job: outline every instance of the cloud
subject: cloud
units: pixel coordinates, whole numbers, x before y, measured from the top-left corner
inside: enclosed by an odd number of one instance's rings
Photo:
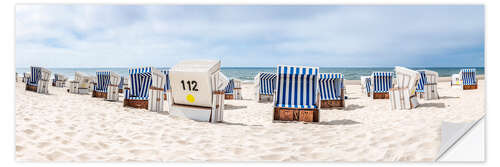
[[[51,67],[121,67],[151,65],[160,67],[171,66],[184,59],[221,59],[224,66],[274,66],[278,64],[289,64],[323,66],[392,66],[396,65],[413,66],[484,66],[484,6],[477,6],[308,6],[173,6],[149,5],[141,6],[119,5],[16,5],[16,66],[23,67],[36,64]]]

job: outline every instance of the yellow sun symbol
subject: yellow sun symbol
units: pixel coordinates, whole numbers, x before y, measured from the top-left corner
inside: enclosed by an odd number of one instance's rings
[[[195,99],[193,95],[189,94],[186,96],[187,101],[191,102],[192,104],[195,100]]]

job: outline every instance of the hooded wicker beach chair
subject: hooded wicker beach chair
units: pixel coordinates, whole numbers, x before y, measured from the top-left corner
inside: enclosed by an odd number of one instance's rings
[[[374,99],[389,99],[389,89],[392,88],[392,84],[394,72],[373,72],[370,79],[371,81],[369,90],[370,92],[370,96]]]
[[[26,84],[26,90],[33,91],[38,92],[36,93],[48,94],[48,89],[51,72],[47,69],[42,67],[30,67],[30,76]]]
[[[226,86],[225,90],[224,94],[225,92],[225,99],[235,99],[234,92],[234,79],[230,79],[227,86]]]
[[[319,122],[320,96],[318,82],[319,68],[317,67],[291,66],[285,65],[277,65],[277,87],[274,99],[274,111],[273,120],[290,121]]]
[[[321,104],[321,108],[343,108],[345,107],[344,84],[344,78],[343,74],[339,73],[320,73],[319,76],[319,87]]]
[[[128,106],[138,108],[147,109],[151,111],[158,112],[163,112],[164,95],[164,86],[166,81],[165,76],[161,71],[156,69],[152,67],[142,67],[138,68],[129,68],[130,88],[125,89],[124,106]]]
[[[89,77],[86,75],[80,72],[75,72],[75,75],[74,80],[70,81],[70,93],[79,94],[88,94],[89,92]]]
[[[273,101],[273,96],[275,92],[276,82],[276,73],[259,72],[254,79],[254,81],[256,89],[256,93],[257,97],[256,98],[258,102],[259,102]]]
[[[361,76],[360,79],[361,89],[362,93],[368,96],[369,97],[370,97],[370,93],[371,81],[371,76]]]
[[[399,109],[397,110],[406,109],[410,109],[415,108],[419,105],[418,101],[418,97],[416,96],[416,92],[417,86],[421,76],[419,72],[403,67],[395,67],[396,78],[393,87],[389,89],[389,93],[392,109]]]
[[[416,88],[417,95],[421,97],[421,98],[425,98],[426,100],[439,99],[439,96],[437,88],[437,83],[439,76],[437,72],[429,70],[417,70],[420,74],[420,80],[418,81],[417,90]]]
[[[181,115],[194,120],[210,122],[214,123],[223,121],[224,99],[224,91],[229,81],[225,75],[220,72],[221,62],[212,60],[187,60],[179,63],[172,67],[169,72],[169,76],[171,89],[171,98],[168,99],[169,103],[169,112],[173,115]]]
[[[55,73],[54,75],[54,79],[52,80],[53,82],[52,81],[52,86],[57,87],[65,87],[65,84],[67,80],[67,76],[66,78],[65,76],[61,74]]]
[[[477,89],[478,84],[477,86],[476,73],[476,69],[462,69],[459,74],[461,78],[462,86],[463,90],[466,90]]]
[[[92,93],[92,97],[104,98],[106,100],[113,101],[117,101],[119,96],[118,89],[118,85],[120,80],[120,76],[117,74],[111,71],[98,71],[97,73],[96,71],[97,80],[97,84],[96,84]]]

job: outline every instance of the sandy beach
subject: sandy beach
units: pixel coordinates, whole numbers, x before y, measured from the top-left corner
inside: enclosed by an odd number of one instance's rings
[[[24,90],[25,86],[22,82],[16,82],[16,161],[23,161],[432,161],[436,158],[440,143],[440,127],[443,121],[452,122],[465,122],[474,121],[485,115],[485,86],[484,77],[479,77],[478,89],[464,91],[459,88],[451,88],[445,77],[441,79],[438,88],[440,100],[418,100],[421,104],[418,108],[411,110],[390,110],[389,99],[381,100],[372,100],[361,93],[359,81],[346,81],[347,97],[345,110],[331,109],[321,109],[319,123],[272,123],[272,103],[259,103],[255,101],[254,85],[249,83],[243,84],[242,91],[243,100],[225,100],[224,123],[213,124],[204,122],[198,122],[182,117],[177,117],[164,113],[150,112],[146,110],[123,107],[123,93],[118,102],[111,102],[85,95],[68,94],[65,88],[49,87],[49,95],[40,94]]]

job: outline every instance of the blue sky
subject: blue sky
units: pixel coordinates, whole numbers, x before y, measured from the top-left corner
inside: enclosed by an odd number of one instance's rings
[[[264,66],[273,67],[279,64],[302,65],[327,67],[394,66],[436,66],[445,67],[484,66],[484,9],[483,5],[419,6],[223,6],[178,6],[156,5],[138,6],[112,5],[16,5],[16,67],[27,67],[31,65],[38,65],[48,67],[90,67],[171,66],[184,59],[220,59],[223,66]]]

